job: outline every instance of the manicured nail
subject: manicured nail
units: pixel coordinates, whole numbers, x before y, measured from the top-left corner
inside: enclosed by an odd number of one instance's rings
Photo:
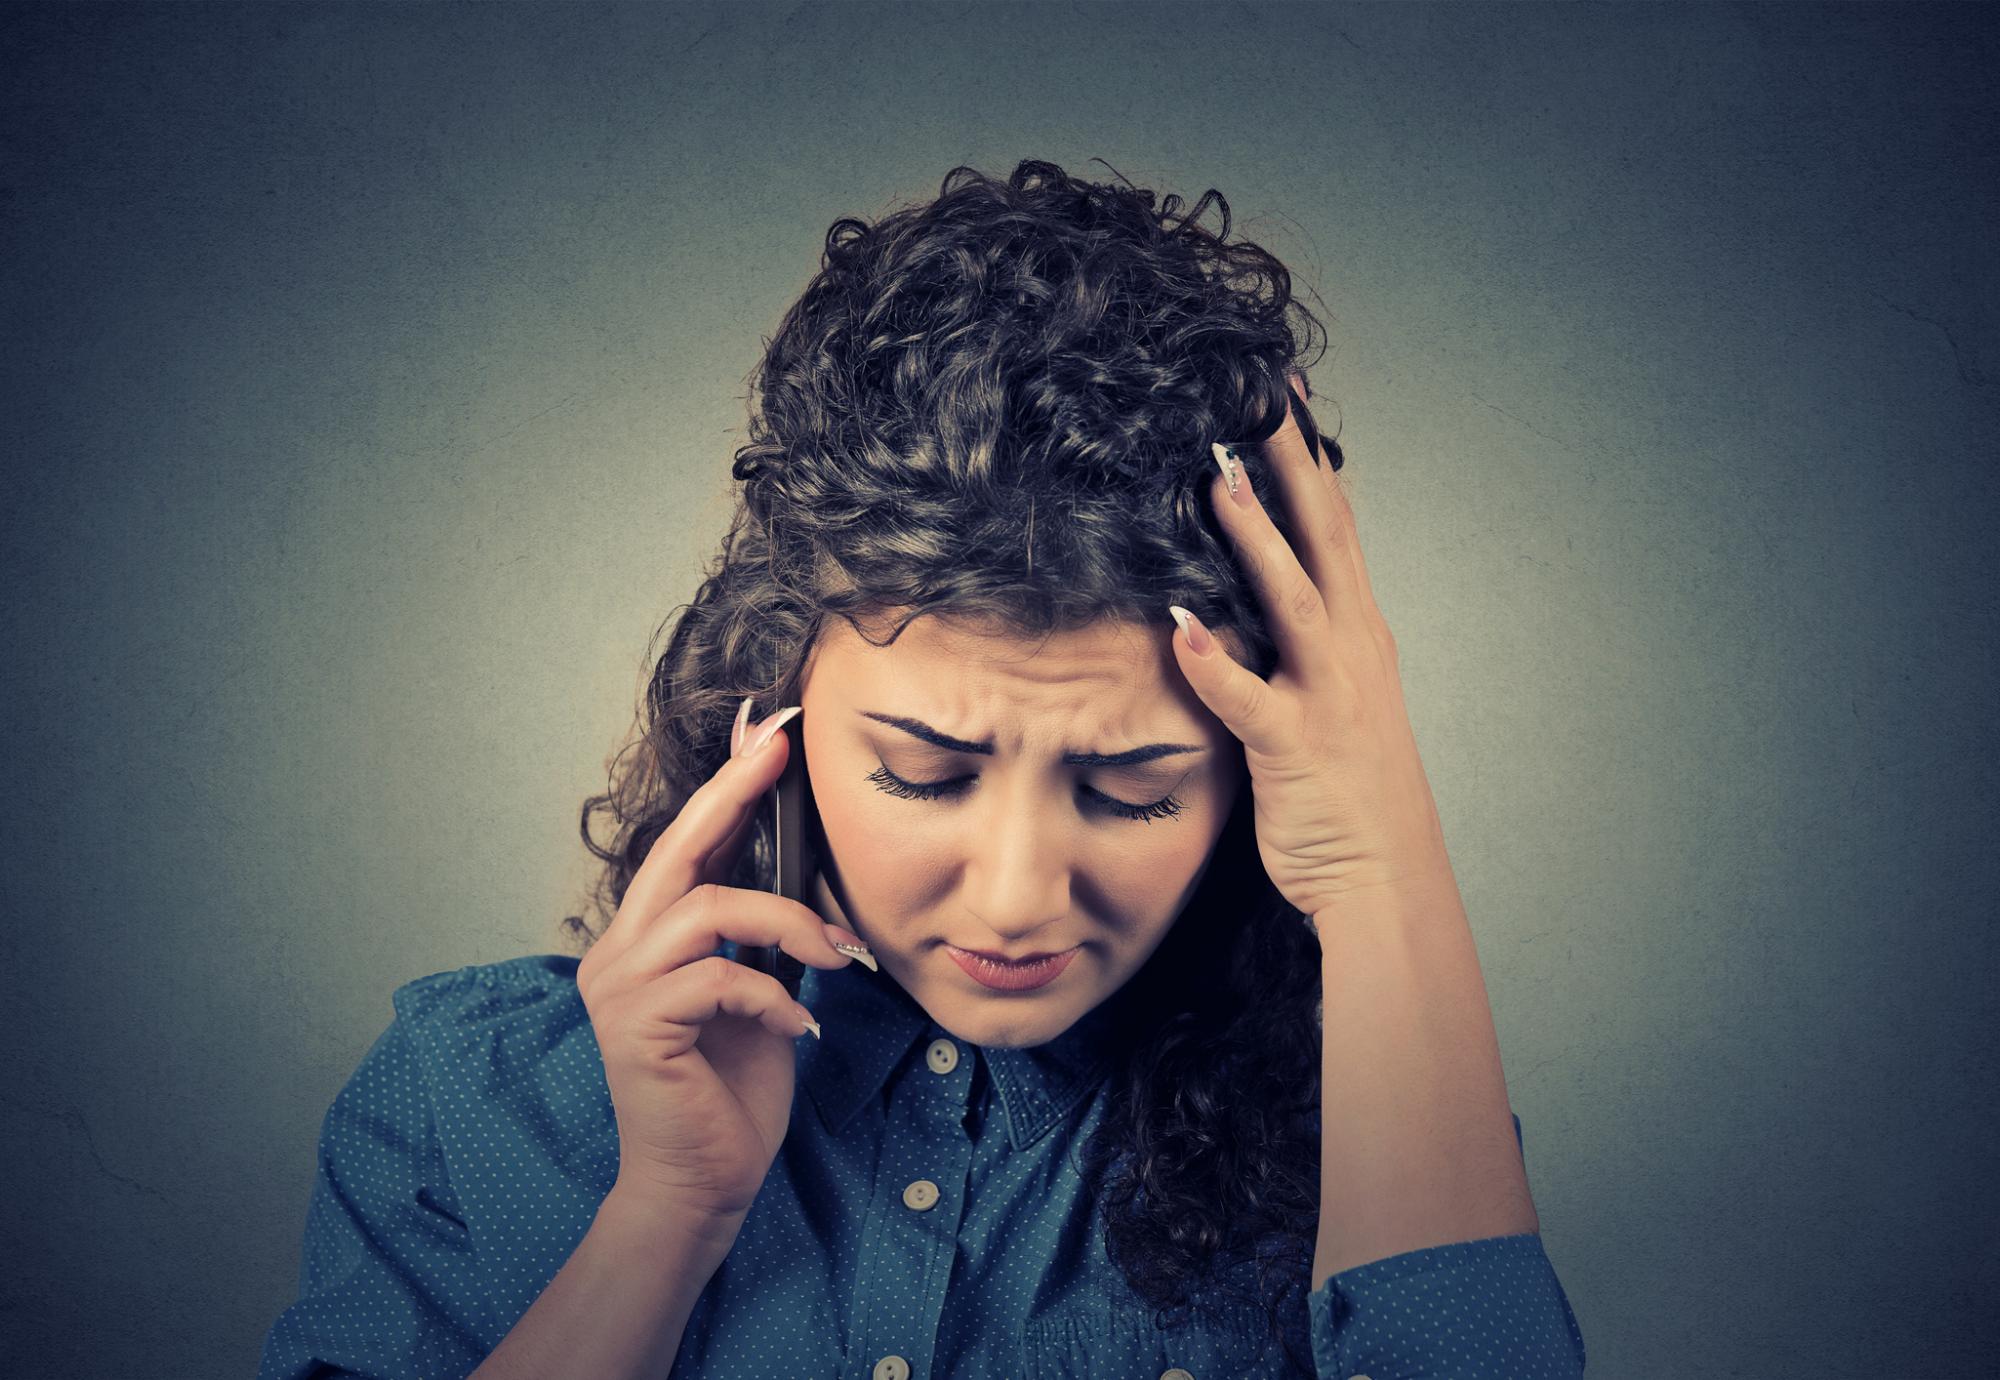
[[[864,964],[872,970],[879,972],[879,968],[868,946],[856,936],[837,926],[827,923],[824,927],[826,936],[832,947]]]
[[[746,696],[739,707],[732,730],[731,741],[731,756],[735,756],[739,751],[744,730],[749,720],[754,697]]]
[[[786,723],[803,711],[801,706],[792,706],[781,711],[759,729],[755,738],[749,745],[747,753],[753,755],[766,745]]]
[[[1247,505],[1248,501],[1242,479],[1240,458],[1234,448],[1226,446],[1219,442],[1212,442],[1212,453],[1234,500],[1240,505]]]
[[[1213,644],[1211,636],[1199,619],[1185,608],[1170,605],[1169,609],[1186,638],[1191,649],[1197,656],[1208,656]]]
[[[821,1037],[820,1027],[808,1009],[801,1004],[796,1004],[800,1018],[816,1039]]]

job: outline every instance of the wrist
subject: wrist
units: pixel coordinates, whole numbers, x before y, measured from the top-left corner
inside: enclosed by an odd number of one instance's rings
[[[1310,924],[1324,940],[1335,926],[1436,923],[1454,918],[1465,920],[1463,903],[1454,875],[1448,869],[1347,887],[1310,914]]]
[[[734,1244],[746,1215],[718,1216],[618,1182],[601,1202],[590,1230],[614,1242],[631,1243],[655,1252],[664,1245],[678,1247],[691,1254],[712,1256],[718,1264]]]

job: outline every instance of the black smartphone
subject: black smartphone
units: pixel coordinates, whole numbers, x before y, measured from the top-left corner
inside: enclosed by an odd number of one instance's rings
[[[774,788],[776,893],[812,908],[817,869],[816,832],[817,823],[800,728],[803,715],[799,713],[777,731],[791,735],[786,766]],[[806,965],[777,946],[744,946],[740,952],[741,959],[778,978],[790,995],[797,996]]]

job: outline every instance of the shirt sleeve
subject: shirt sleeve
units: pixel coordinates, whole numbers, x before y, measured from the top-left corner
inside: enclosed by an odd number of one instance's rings
[[[368,1380],[442,1380],[469,1375],[487,1355],[467,1301],[479,1297],[468,1229],[456,1215],[437,1137],[428,1084],[418,1060],[416,1020],[426,994],[415,983],[396,993],[397,1015],[373,1044],[332,1103],[323,1121],[306,1218],[297,1299],[278,1316],[265,1341],[257,1380],[322,1380],[326,1377],[364,1377]]]
[[[1583,1375],[1586,1355],[1582,1333],[1538,1233],[1524,1233],[1446,1244],[1403,1253],[1335,1273],[1308,1296],[1312,1352],[1319,1380],[1482,1380],[1489,1376],[1514,1380],[1552,1380]],[[1522,1132],[1518,1115],[1513,1117],[1518,1146]]]

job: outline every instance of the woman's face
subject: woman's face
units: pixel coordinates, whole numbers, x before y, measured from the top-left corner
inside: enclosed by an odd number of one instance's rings
[[[877,648],[837,618],[812,651],[800,703],[805,756],[826,842],[814,907],[867,941],[880,964],[941,1026],[975,1045],[1026,1046],[1048,1041],[1121,987],[1159,946],[1204,872],[1244,776],[1240,744],[1190,690],[1173,659],[1170,620],[1160,629],[1108,621],[1041,641],[980,632],[927,615],[912,622],[892,645]],[[997,990],[976,979],[954,956],[954,948],[1006,955],[1063,954],[1069,961],[1052,980],[1028,990]],[[1066,753],[1147,758],[1120,765],[1065,762]],[[1131,819],[1124,811],[1164,801],[1166,813]],[[902,783],[942,788],[927,800]],[[933,732],[963,746],[926,741]]]

